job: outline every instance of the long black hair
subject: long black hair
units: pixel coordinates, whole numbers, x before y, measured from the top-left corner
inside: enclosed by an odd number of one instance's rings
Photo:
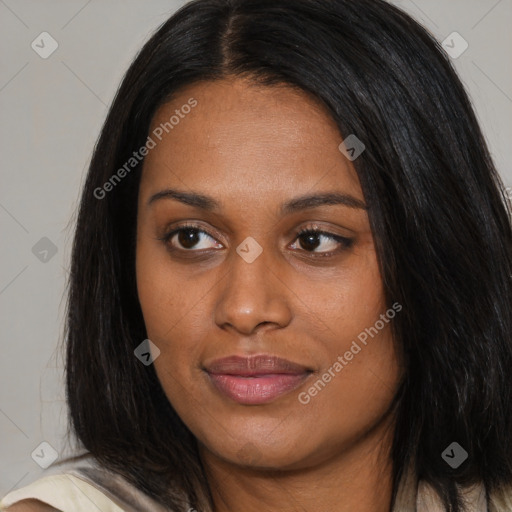
[[[393,501],[406,469],[411,463],[417,476],[435,487],[448,511],[462,511],[458,487],[481,481],[491,493],[512,484],[512,233],[505,191],[491,159],[466,92],[442,48],[428,32],[399,9],[379,0],[194,0],[181,8],[151,36],[127,71],[111,107],[96,146],[82,194],[72,254],[66,329],[67,355],[67,397],[73,434],[99,461],[172,509],[180,509],[179,490],[198,511],[212,506],[211,496],[194,437],[169,404],[152,366],[145,367],[134,355],[134,349],[147,337],[135,284],[135,237],[138,189],[143,160],[114,184],[112,177],[147,140],[151,120],[157,109],[190,83],[239,76],[264,86],[286,84],[316,96],[339,126],[340,140],[354,133],[367,148],[354,163],[367,205],[388,305],[396,301],[404,306],[392,325],[405,370],[395,401],[396,427],[392,452],[394,486]],[[454,441],[468,453],[468,459],[454,470],[440,455]]]

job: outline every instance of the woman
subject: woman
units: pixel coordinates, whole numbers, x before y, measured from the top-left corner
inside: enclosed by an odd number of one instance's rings
[[[143,48],[124,78],[98,141],[82,197],[73,251],[67,322],[67,395],[74,434],[87,453],[79,460],[70,460],[37,483],[7,497],[8,510],[90,510],[90,500],[103,510],[244,511],[378,511],[512,511],[512,386],[508,370],[512,364],[512,237],[509,206],[466,93],[447,59],[431,36],[407,15],[381,0],[197,0],[186,5],[167,21]]]

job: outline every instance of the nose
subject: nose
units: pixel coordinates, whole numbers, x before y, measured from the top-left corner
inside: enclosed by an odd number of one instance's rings
[[[289,296],[292,292],[280,277],[276,262],[267,251],[263,251],[252,263],[247,261],[234,251],[230,257],[228,274],[221,280],[219,297],[215,306],[215,321],[218,326],[224,329],[228,328],[233,329],[244,335],[249,335],[262,325],[269,329],[272,324],[275,328],[287,326],[292,316],[289,303]]]

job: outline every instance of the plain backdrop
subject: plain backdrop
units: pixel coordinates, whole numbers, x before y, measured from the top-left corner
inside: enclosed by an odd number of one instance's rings
[[[1,335],[0,382],[0,496],[40,477],[44,472],[31,456],[43,441],[50,444],[62,458],[69,450],[63,442],[67,422],[62,377],[63,358],[61,350],[66,281],[75,211],[92,149],[122,75],[138,50],[154,30],[185,2],[168,0],[137,1],[133,0],[0,0],[1,65],[0,69],[1,165],[0,219],[2,234],[0,279]],[[512,76],[510,63],[511,45],[512,0],[398,0],[394,2],[422,23],[442,42],[455,31],[468,43],[467,49],[453,61],[471,97],[497,166],[507,186],[512,186]],[[51,44],[59,46],[48,58],[42,58],[39,53],[51,50]],[[463,40],[451,37],[456,51],[464,47]],[[45,31],[57,42],[39,35]]]

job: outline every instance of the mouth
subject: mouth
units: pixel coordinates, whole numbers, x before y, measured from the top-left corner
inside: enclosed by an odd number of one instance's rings
[[[205,369],[215,390],[223,395],[240,404],[255,405],[268,403],[298,388],[311,374],[312,370],[302,365],[272,355],[258,355],[249,357],[233,356],[216,360],[206,365]]]

